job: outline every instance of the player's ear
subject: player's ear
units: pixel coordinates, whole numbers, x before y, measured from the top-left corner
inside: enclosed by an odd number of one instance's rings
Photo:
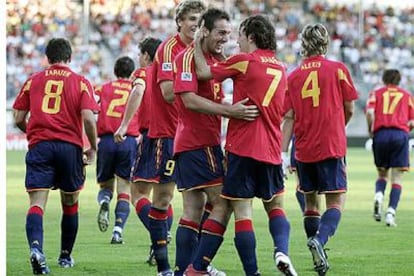
[[[210,32],[204,25],[202,28],[202,30],[203,38],[208,36]]]
[[[144,58],[147,63],[148,63],[152,60],[150,60],[150,56],[148,52],[145,52],[144,54]]]

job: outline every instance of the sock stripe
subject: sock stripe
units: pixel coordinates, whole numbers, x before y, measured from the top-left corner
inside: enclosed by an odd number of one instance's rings
[[[144,197],[140,199],[136,202],[135,207],[136,213],[139,214],[141,212],[142,208],[148,205],[151,205],[151,203],[149,199],[145,197]]]
[[[130,195],[126,193],[121,193],[119,194],[118,194],[117,198],[118,200],[122,200],[129,201],[130,199]]]
[[[62,203],[63,214],[66,215],[74,215],[78,213],[78,202],[76,202],[76,203],[70,206],[68,205],[66,205]]]
[[[199,225],[198,223],[181,218],[179,222],[179,227],[183,227],[188,228],[198,233]]]
[[[276,208],[271,210],[268,212],[268,216],[270,220],[271,219],[275,217],[285,217],[286,215],[283,209],[279,208]]]
[[[223,236],[224,233],[226,229],[226,227],[217,221],[216,221],[212,219],[208,219],[204,222],[203,227],[203,233],[208,233],[214,235]]]
[[[393,189],[397,189],[401,190],[402,188],[403,187],[399,184],[393,183],[395,184],[392,184],[391,188]]]
[[[304,213],[304,217],[320,217],[320,213],[318,211],[310,210],[306,210]]]
[[[242,220],[237,220],[235,223],[235,231],[236,233],[243,232],[253,232],[253,225],[251,220],[249,219],[240,219]]]
[[[167,210],[155,209],[157,208],[151,207],[149,214],[149,217],[156,220],[167,220],[168,217]]]
[[[173,208],[171,204],[170,204],[167,210],[167,213],[168,217],[172,217],[173,215]]]
[[[38,214],[36,215],[43,216],[44,212],[42,208],[40,206],[34,205],[36,206],[31,206],[28,211],[27,215]]]

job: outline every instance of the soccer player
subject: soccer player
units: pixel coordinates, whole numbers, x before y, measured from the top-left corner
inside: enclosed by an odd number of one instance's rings
[[[174,152],[176,159],[177,187],[182,194],[183,200],[183,214],[180,219],[176,234],[176,255],[175,276],[181,276],[191,262],[194,253],[198,245],[208,255],[201,267],[197,267],[198,272],[210,275],[226,275],[222,272],[209,271],[209,265],[223,240],[223,235],[231,213],[227,201],[220,197],[224,173],[223,164],[223,154],[220,143],[221,125],[221,115],[243,119],[251,120],[255,118],[256,114],[244,116],[244,110],[249,109],[256,109],[256,107],[249,107],[239,103],[232,106],[221,104],[224,97],[221,87],[221,83],[213,80],[198,81],[195,69],[194,58],[194,46],[192,45],[178,55],[174,62],[174,92],[177,97],[178,111],[178,121],[177,130],[174,142]],[[228,40],[231,30],[230,18],[226,12],[211,7],[201,15],[200,22],[203,21],[206,33],[202,43],[202,48],[208,64],[214,64],[222,54],[223,46]],[[201,244],[198,243],[199,229],[202,222],[203,210],[207,200],[214,207],[202,227]],[[188,269],[187,275],[191,274]]]
[[[148,37],[139,42],[139,48],[140,52],[139,59],[140,68],[135,71],[132,76],[133,89],[129,96],[122,121],[118,129],[114,135],[114,139],[117,143],[121,143],[124,139],[126,133],[131,122],[134,119],[135,113],[138,118],[138,129],[141,135],[140,137],[141,141],[138,146],[138,151],[131,171],[132,185],[131,184],[132,203],[135,207],[136,213],[146,229],[149,231],[149,219],[148,215],[151,206],[150,195],[152,188],[152,180],[145,178],[145,172],[150,165],[151,157],[150,140],[149,142],[148,134],[150,115],[150,111],[149,107],[152,88],[149,81],[154,57],[157,49],[161,42],[161,40],[152,37]],[[154,254],[151,246],[150,255],[147,261],[150,265],[155,265]]]
[[[285,100],[285,108],[283,140],[282,151],[287,152],[290,138],[294,127],[296,157],[300,188],[305,194],[305,207],[304,220],[305,230],[310,238],[307,244],[313,256],[314,268],[320,275],[324,275],[329,267],[326,255],[323,248],[327,242],[329,237],[333,236],[338,226],[345,200],[345,193],[347,189],[345,158],[346,152],[346,140],[345,127],[353,114],[354,102],[358,97],[357,93],[348,70],[342,63],[326,59],[325,56],[329,42],[329,35],[323,24],[305,25],[301,33],[302,48],[301,53],[304,57],[302,63],[288,76],[288,89]],[[318,194],[325,194],[326,209],[321,218],[318,204]]]
[[[367,104],[366,114],[369,134],[373,141],[372,146],[375,164],[378,172],[378,178],[375,185],[374,214],[373,215],[376,221],[381,221],[383,200],[389,173],[391,171],[390,179],[392,184],[389,196],[388,208],[385,217],[385,222],[387,226],[397,226],[395,220],[396,210],[400,199],[402,187],[402,172],[408,171],[409,167],[409,131],[414,127],[414,104],[413,99],[410,93],[398,86],[402,77],[397,69],[389,69],[384,71],[382,78],[384,86],[370,93]]]
[[[78,229],[78,197],[85,180],[84,166],[92,163],[95,159],[97,134],[94,113],[100,110],[94,98],[92,86],[89,81],[71,70],[68,65],[71,60],[72,50],[69,41],[63,38],[53,38],[47,44],[45,52],[50,66],[43,71],[33,74],[24,84],[13,105],[15,123],[21,130],[27,134],[29,149],[26,155],[26,171],[25,186],[29,196],[30,205],[26,218],[26,234],[30,250],[30,260],[34,274],[49,274],[49,270],[43,250],[43,216],[50,189],[60,189],[61,204],[63,212],[61,222],[61,247],[58,263],[59,267],[68,268],[74,266],[74,260],[71,256]],[[83,125],[91,147],[83,152]]]
[[[130,77],[135,68],[134,61],[130,58],[126,56],[117,59],[114,66],[114,73],[117,79],[107,82],[96,88],[96,93],[99,97],[100,111],[97,121],[98,136],[100,139],[98,145],[96,175],[100,189],[97,196],[97,200],[100,206],[98,217],[98,224],[100,231],[105,232],[109,225],[109,205],[112,199],[116,182],[117,202],[116,200],[114,227],[112,234],[111,244],[123,244],[123,240],[122,236],[124,227],[130,212],[129,204],[131,195],[131,191],[129,179],[131,169],[135,156],[137,146],[136,137],[139,135],[136,116],[133,123],[130,124],[126,133],[126,137],[122,143],[115,143],[113,136],[120,124],[125,110],[126,103],[132,88],[132,83]]]
[[[284,94],[287,88],[287,79],[284,65],[275,58],[276,46],[275,29],[268,19],[260,14],[246,18],[240,25],[238,41],[242,53],[233,56],[225,61],[209,66],[201,50],[201,35],[196,38],[195,58],[198,77],[202,79],[213,79],[220,82],[226,78],[232,78],[234,83],[233,102],[248,98],[248,104],[253,104],[258,107],[260,115],[256,120],[248,121],[230,118],[229,123],[225,148],[227,152],[227,173],[224,178],[223,188],[221,196],[226,198],[234,211],[235,221],[235,245],[243,265],[245,275],[259,275],[256,255],[255,236],[252,220],[252,201],[255,196],[261,198],[269,219],[269,228],[275,247],[274,258],[277,268],[286,275],[297,275],[288,256],[288,249],[290,226],[283,208],[283,195],[284,187],[281,161],[281,124]],[[196,254],[193,266],[197,268],[196,264],[204,262],[205,254],[199,250]]]
[[[175,19],[178,32],[161,43],[156,52],[153,69],[151,75],[150,84],[152,88],[151,95],[150,108],[151,116],[156,116],[156,119],[150,120],[149,125],[148,137],[150,138],[151,158],[150,162],[151,166],[146,173],[145,178],[151,180],[153,184],[153,194],[151,206],[149,212],[149,228],[152,244],[157,265],[157,271],[160,276],[173,275],[169,262],[168,255],[168,226],[167,219],[172,211],[170,204],[173,197],[175,186],[175,163],[173,159],[173,144],[177,123],[177,115],[176,104],[174,103],[173,80],[173,61],[176,55],[186,48],[193,40],[194,34],[197,28],[197,22],[201,12],[205,10],[204,2],[197,0],[186,0],[179,3],[175,11]]]

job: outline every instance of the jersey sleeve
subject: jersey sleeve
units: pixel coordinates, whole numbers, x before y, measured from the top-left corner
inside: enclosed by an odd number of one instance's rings
[[[345,101],[350,101],[358,99],[358,94],[355,87],[352,79],[348,69],[344,66],[343,65],[338,68],[337,75],[338,73],[338,78],[342,93],[343,93],[343,97]]]
[[[375,107],[376,102],[375,91],[371,91],[369,94],[366,104],[365,109],[366,112],[369,109],[374,109]]]
[[[183,52],[178,55],[174,62],[174,93],[178,94],[186,92],[191,92],[198,93],[198,85],[197,76],[195,71],[194,52],[194,48],[190,48]]]
[[[145,89],[146,77],[146,69],[144,68],[140,68],[136,71],[135,71],[131,77],[132,85],[132,87],[134,87],[139,84],[140,85],[144,86],[144,90]]]
[[[80,80],[81,100],[81,110],[86,109],[87,109],[91,110],[95,112],[99,112],[100,110],[99,106],[95,100],[94,91],[91,84],[90,83],[86,78],[81,78]]]
[[[214,79],[220,82],[227,78],[232,78],[239,74],[245,74],[247,70],[249,63],[249,59],[247,54],[241,53],[242,54],[237,54],[230,57],[227,60],[213,64],[213,65],[209,67]]]
[[[157,83],[159,83],[163,81],[173,81],[173,48],[171,44],[173,40],[169,40],[158,49],[156,53],[156,60],[158,68],[157,69]]]
[[[22,88],[18,94],[13,105],[13,109],[20,110],[29,110],[30,108],[30,101],[29,92],[31,87],[32,81],[32,80],[30,77],[24,84]]]
[[[409,100],[408,106],[409,110],[409,120],[414,120],[414,97],[410,95],[408,100]]]

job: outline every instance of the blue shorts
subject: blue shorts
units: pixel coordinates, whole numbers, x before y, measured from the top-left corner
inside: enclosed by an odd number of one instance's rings
[[[177,187],[179,191],[197,189],[219,185],[222,185],[224,172],[223,165],[223,153],[220,145],[212,147],[208,147],[200,149],[187,151],[177,154],[176,159]]]
[[[297,169],[299,180],[300,190],[306,193],[311,193],[316,191],[319,193],[339,193],[346,192],[347,188],[346,167],[344,158],[333,158],[317,162],[309,163],[304,163],[297,160]]]
[[[149,138],[148,141],[148,147],[143,144],[143,150],[140,159],[143,158],[144,160],[141,165],[141,160],[139,160],[137,170],[138,177],[134,177],[134,181],[141,181],[155,183],[166,183],[175,182],[176,178],[175,169],[175,161],[173,158],[173,147],[174,139],[170,138]]]
[[[114,178],[115,175],[124,179],[129,180],[130,176],[131,169],[136,153],[137,144],[135,136],[127,136],[125,140],[121,143],[115,143],[113,135],[108,134],[101,136],[98,144],[97,157],[97,179],[98,183],[107,181]]]
[[[59,189],[65,192],[74,192],[82,189],[85,179],[85,172],[83,162],[83,155],[82,148],[74,144],[62,141],[46,141],[44,142],[40,142],[29,149],[26,155],[26,173],[25,184],[27,192],[28,191],[54,189]]]
[[[377,168],[387,169],[392,168],[399,168],[403,171],[407,171],[409,168],[409,137],[408,133],[402,130],[393,128],[384,128],[375,132],[373,139],[373,152],[374,156],[375,164]]]
[[[224,178],[222,197],[229,199],[247,199],[256,197],[260,198],[264,201],[270,201],[276,195],[284,192],[284,187],[282,166],[263,162],[247,157],[242,157],[228,152],[227,159],[227,173]]]
[[[145,172],[148,172],[150,167],[151,153],[152,151],[151,146],[150,139],[148,136],[148,129],[141,132],[142,134],[142,138],[141,142],[138,146],[138,148],[134,162],[131,172],[131,178],[133,182],[144,181],[144,182],[148,182],[148,180],[143,177],[148,174]]]

